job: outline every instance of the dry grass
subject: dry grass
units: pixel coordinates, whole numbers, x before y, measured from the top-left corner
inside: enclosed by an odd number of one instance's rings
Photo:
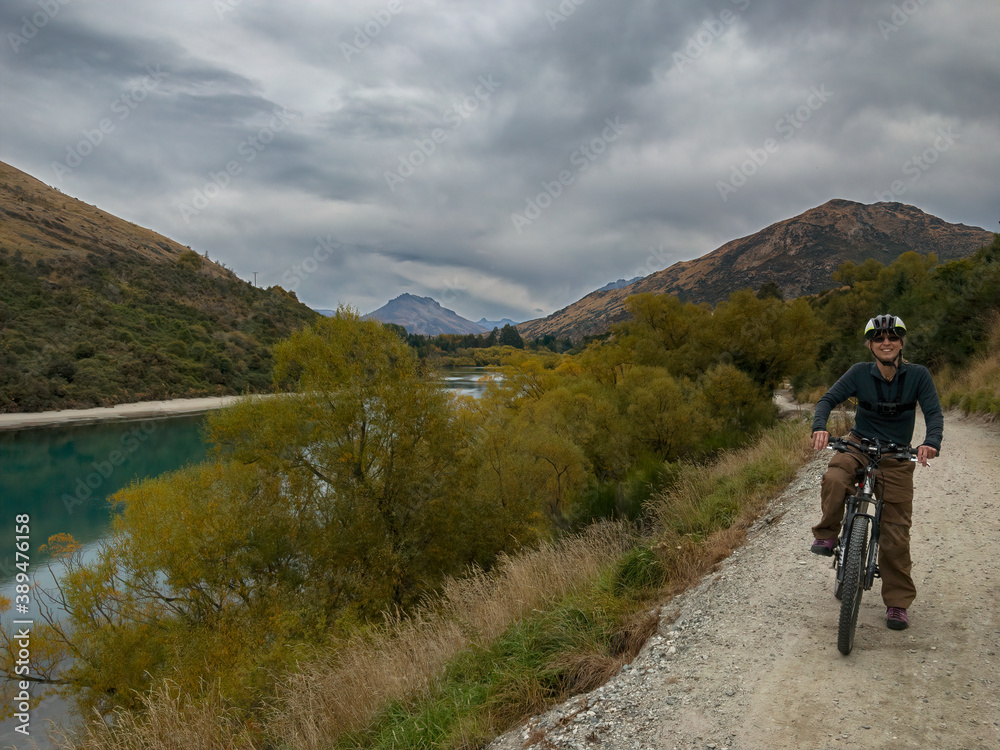
[[[938,383],[942,393],[942,403],[947,407],[957,407],[967,414],[974,413],[987,415],[991,419],[1000,419],[1000,313],[994,313],[991,320],[986,352],[975,359],[960,373],[945,373]]]
[[[155,263],[174,262],[189,248],[153,231],[136,225],[76,199],[5,163],[0,162],[0,204],[7,214],[0,226],[0,245],[12,253],[20,251],[25,258],[32,261],[57,257],[72,257],[83,261],[90,251],[102,256],[112,251],[136,253],[146,261]],[[220,278],[235,278],[232,272],[207,259],[202,265],[203,273]]]
[[[254,741],[251,727],[233,714],[219,697],[217,689],[205,691],[210,697],[204,701],[196,703],[185,697],[174,684],[166,682],[143,698],[143,712],[132,712],[121,710],[114,713],[110,726],[99,716],[85,727],[81,736],[73,737],[57,732],[51,737],[55,750],[76,750],[81,747],[90,750],[233,750],[260,750],[263,746]]]
[[[577,537],[554,543],[516,557],[504,557],[490,573],[480,571],[467,578],[449,582],[439,600],[408,620],[389,621],[382,629],[342,645],[329,655],[304,665],[281,685],[277,703],[268,724],[271,737],[303,750],[318,750],[332,746],[341,734],[364,727],[389,701],[411,700],[428,694],[450,660],[472,643],[487,644],[522,617],[593,581],[607,565],[621,556],[635,543],[635,535],[621,524],[601,524]],[[603,664],[599,670],[604,675],[609,667]]]
[[[785,486],[812,451],[806,427],[800,424],[787,424],[768,433],[758,442],[747,448],[726,454],[710,466],[686,466],[676,483],[667,491],[653,496],[650,501],[652,512],[657,520],[659,541],[656,550],[669,574],[670,594],[680,592],[693,584],[744,542],[747,530],[761,514],[778,489]]]

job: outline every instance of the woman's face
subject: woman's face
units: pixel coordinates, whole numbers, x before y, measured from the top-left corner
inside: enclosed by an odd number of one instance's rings
[[[890,334],[883,333],[868,342],[869,347],[878,360],[885,362],[893,362],[900,353],[903,346],[903,339]]]

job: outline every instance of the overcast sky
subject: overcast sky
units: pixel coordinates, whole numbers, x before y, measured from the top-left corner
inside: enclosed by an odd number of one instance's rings
[[[902,201],[949,221],[997,230],[1000,205],[1000,2],[935,0],[810,2],[749,0],[370,0],[287,2],[256,0],[5,0],[0,7],[0,159],[81,200],[156,231],[226,264],[245,279],[292,289],[312,308],[333,308],[345,302],[367,313],[403,292],[432,297],[465,317],[524,320],[551,313],[608,282],[660,270],[832,199]]]

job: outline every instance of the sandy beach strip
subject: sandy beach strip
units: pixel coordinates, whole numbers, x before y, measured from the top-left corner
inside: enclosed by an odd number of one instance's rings
[[[122,404],[111,407],[99,407],[83,409],[71,409],[31,413],[18,413],[0,414],[0,431],[74,424],[82,424],[114,420],[135,420],[166,417],[200,413],[224,407],[244,397],[240,396],[210,397],[175,399]]]

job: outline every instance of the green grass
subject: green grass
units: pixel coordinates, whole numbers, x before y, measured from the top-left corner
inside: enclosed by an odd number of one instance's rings
[[[649,587],[617,586],[622,578],[605,576],[593,589],[566,598],[549,610],[537,612],[515,624],[488,646],[466,649],[446,667],[445,674],[429,696],[412,702],[396,701],[387,706],[365,731],[343,735],[337,748],[472,748],[485,744],[525,716],[530,716],[571,695],[598,687],[635,654],[624,649],[636,607],[649,593]]]

